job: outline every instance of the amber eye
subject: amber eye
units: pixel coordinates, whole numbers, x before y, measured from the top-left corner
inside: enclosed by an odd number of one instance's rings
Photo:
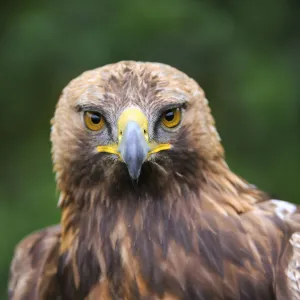
[[[165,111],[162,115],[162,122],[167,128],[171,128],[175,127],[180,123],[181,119],[181,112],[180,108],[175,108]]]
[[[104,120],[103,116],[99,113],[95,112],[89,112],[89,111],[84,113],[84,121],[87,128],[93,131],[97,131],[101,129],[104,125]]]

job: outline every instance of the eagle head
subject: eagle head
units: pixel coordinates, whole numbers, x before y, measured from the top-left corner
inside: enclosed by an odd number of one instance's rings
[[[196,183],[195,179],[205,163],[221,157],[224,153],[203,91],[196,82],[183,73],[174,68],[164,64],[124,61],[86,72],[70,82],[61,95],[52,123],[52,133],[51,133],[53,160],[59,186],[63,191],[76,188],[78,190],[92,188],[104,182],[108,183],[110,190],[124,190],[124,185],[137,187],[145,185],[155,190],[173,180]]]

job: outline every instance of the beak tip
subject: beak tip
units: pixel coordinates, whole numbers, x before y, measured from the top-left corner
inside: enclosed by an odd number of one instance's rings
[[[129,171],[129,174],[132,180],[137,180],[139,178],[140,174],[140,169],[138,172],[134,172],[134,173]]]
[[[143,161],[132,160],[128,159],[130,160],[125,160],[126,165],[128,170],[128,172],[131,178],[134,180],[138,179],[140,175],[143,162]]]

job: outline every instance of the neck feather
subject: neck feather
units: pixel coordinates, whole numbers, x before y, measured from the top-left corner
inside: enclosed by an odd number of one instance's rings
[[[106,181],[93,189],[74,188],[72,192],[63,192],[60,205],[62,210],[62,237],[60,250],[61,258],[60,266],[61,272],[59,276],[63,286],[70,285],[67,289],[66,299],[77,299],[74,295],[79,295],[83,299],[91,288],[99,281],[100,275],[115,283],[122,278],[136,278],[137,274],[120,274],[124,272],[131,272],[137,257],[143,261],[144,269],[140,270],[142,277],[151,280],[154,268],[153,261],[166,257],[170,246],[175,242],[187,253],[194,247],[195,239],[193,234],[211,222],[217,222],[217,219],[230,215],[236,216],[241,213],[254,209],[254,204],[267,198],[264,194],[231,172],[225,163],[219,161],[207,168],[203,168],[201,174],[187,181],[178,174],[168,177],[168,180],[154,186],[153,182],[148,185],[134,185],[128,181],[121,194],[117,186],[111,188]],[[137,281],[138,289],[143,290],[142,285]],[[91,274],[90,279],[86,277],[87,272]],[[119,291],[121,296],[127,291]],[[115,286],[124,286],[119,283]]]
[[[95,227],[101,230],[103,226],[110,232],[117,224],[118,220],[129,226],[133,224],[145,228],[147,222],[151,223],[170,217],[166,213],[189,222],[197,218],[196,214],[213,211],[224,215],[239,214],[253,209],[253,205],[268,198],[268,196],[236,175],[232,173],[224,161],[217,161],[208,168],[203,170],[198,178],[194,178],[193,182],[187,182],[178,174],[168,178],[168,182],[163,182],[155,186],[153,184],[138,186],[131,182],[126,182],[126,188],[121,194],[117,186],[111,187],[106,181],[94,188],[86,190],[80,187],[74,188],[73,192],[61,192],[60,206],[62,210],[61,224],[63,229],[61,253],[65,251],[77,238],[80,232],[88,236],[98,237],[99,232],[95,231]]]

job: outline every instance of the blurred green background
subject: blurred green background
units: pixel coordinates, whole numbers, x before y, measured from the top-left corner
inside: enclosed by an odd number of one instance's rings
[[[135,60],[164,62],[180,69],[196,79],[204,89],[210,102],[226,151],[229,164],[236,172],[278,198],[300,203],[299,177],[300,152],[300,1],[266,0],[243,1],[237,0],[210,0],[205,1],[187,0],[156,0],[146,1],[134,0],[62,1],[13,0],[0,2],[0,97],[2,113],[0,119],[1,144],[0,151],[1,168],[0,177],[0,299],[6,299],[7,274],[14,246],[23,236],[34,230],[59,221],[59,212],[56,206],[58,196],[51,165],[49,136],[50,128],[49,121],[53,114],[56,102],[63,87],[73,78],[85,70],[121,60]]]

